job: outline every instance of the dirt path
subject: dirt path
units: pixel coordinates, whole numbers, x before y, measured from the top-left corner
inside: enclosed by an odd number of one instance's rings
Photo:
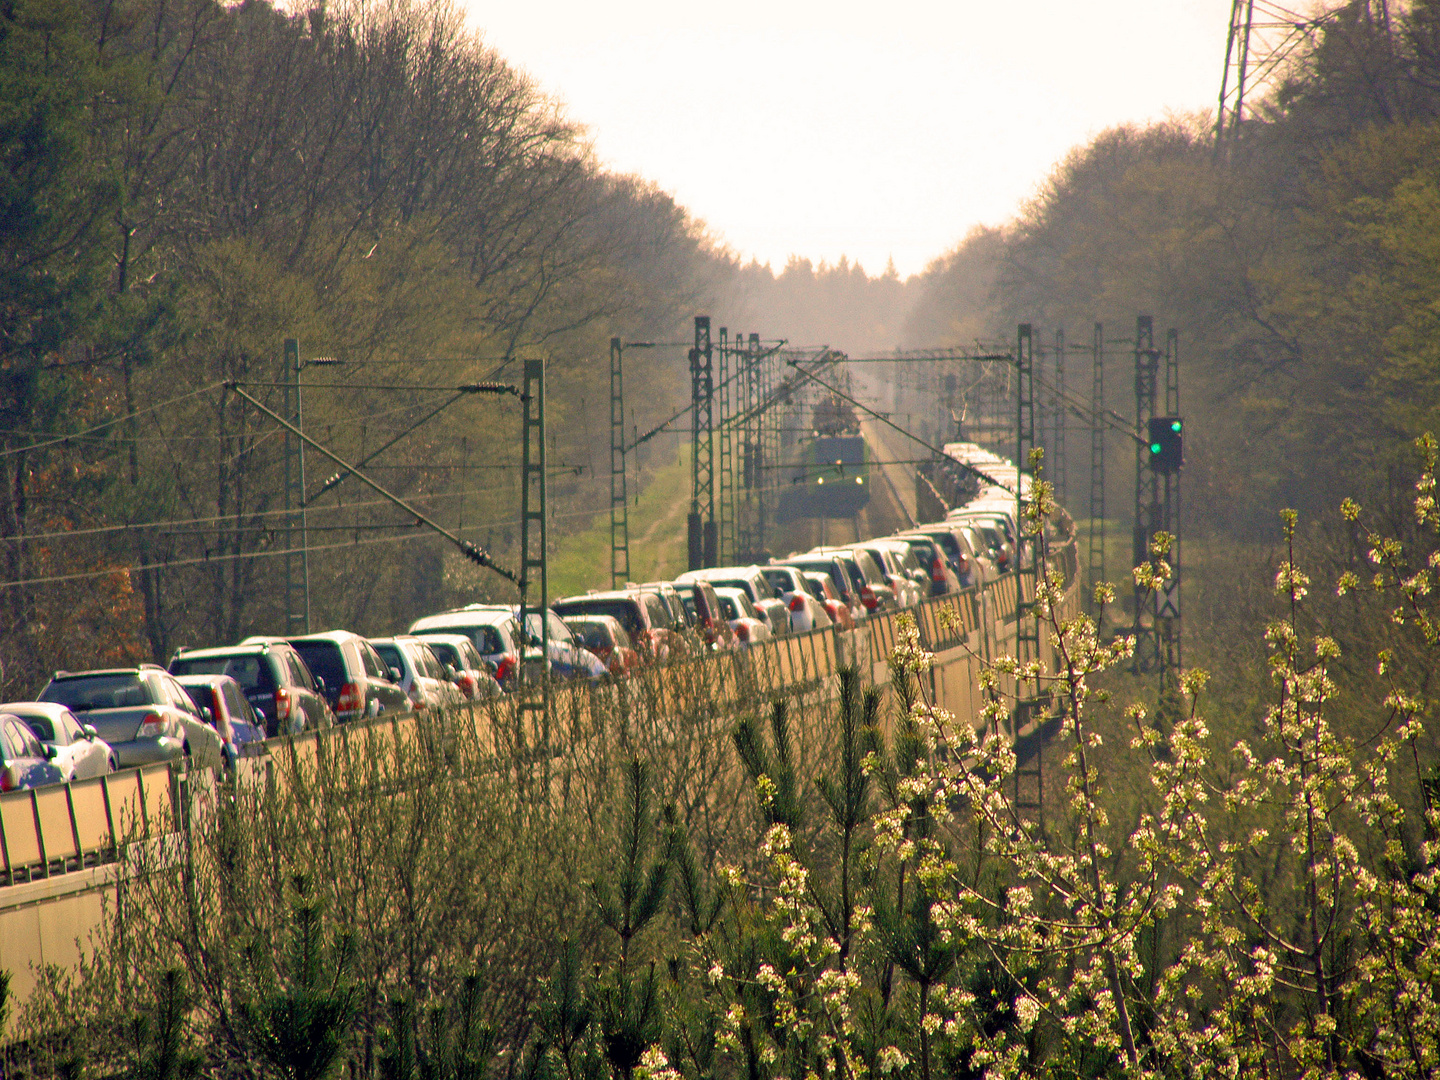
[[[668,580],[688,567],[688,507],[684,499],[676,499],[666,514],[651,523],[637,541],[632,541],[632,566],[635,547],[648,551],[655,542],[656,534],[667,527],[675,527],[675,532],[668,541],[662,540],[659,544],[654,565],[654,575],[643,580]],[[670,569],[672,557],[677,567],[672,575]]]

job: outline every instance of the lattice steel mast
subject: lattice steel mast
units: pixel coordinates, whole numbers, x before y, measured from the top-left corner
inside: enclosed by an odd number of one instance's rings
[[[1092,404],[1090,434],[1090,467],[1088,573],[1089,596],[1086,601],[1094,611],[1093,587],[1105,579],[1105,468],[1103,411],[1105,406],[1104,385],[1104,347],[1103,324],[1096,322],[1094,326],[1092,344]]]
[[[623,346],[621,338],[613,336],[610,342],[610,466],[611,473],[610,496],[611,567],[612,588],[620,588],[630,577],[630,565],[628,545],[628,496],[627,457],[625,445],[623,384],[622,380]]]
[[[688,523],[688,563],[690,570],[716,566],[715,480],[713,407],[713,353],[710,336],[710,317],[696,315],[694,345],[690,352],[692,400],[692,497]]]

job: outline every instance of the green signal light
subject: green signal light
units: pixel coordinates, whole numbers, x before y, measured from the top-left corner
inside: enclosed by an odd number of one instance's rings
[[[1171,422],[1170,427],[1172,431],[1178,433],[1182,431],[1182,422],[1178,419]]]
[[[1150,452],[1154,455],[1159,455],[1163,449],[1160,443],[1150,443]]]

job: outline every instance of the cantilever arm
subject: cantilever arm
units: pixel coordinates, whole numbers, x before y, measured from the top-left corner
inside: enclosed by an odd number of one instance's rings
[[[386,489],[332,452],[243,390],[237,382],[228,382],[225,386],[299,438],[306,444],[321,453],[382,496],[415,518],[417,522],[428,527],[455,545],[460,552],[478,565],[492,570],[518,585],[520,580],[513,572],[494,561],[484,549],[455,535]]]

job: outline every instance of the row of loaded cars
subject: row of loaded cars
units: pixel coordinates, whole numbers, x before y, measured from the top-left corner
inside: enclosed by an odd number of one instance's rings
[[[946,446],[948,456],[982,477],[978,496],[940,521],[854,544],[819,547],[762,565],[710,568],[681,574],[677,578],[560,598],[522,625],[515,605],[475,604],[416,619],[402,636],[370,639],[342,630],[292,637],[250,637],[232,646],[177,650],[167,669],[157,666],[56,673],[34,701],[0,704],[0,791],[78,779],[118,768],[186,758],[208,765],[232,764],[270,737],[413,710],[494,698],[523,680],[624,678],[639,667],[709,650],[744,649],[772,637],[835,626],[847,630],[874,614],[906,608],[929,598],[988,584],[1013,567],[1019,534],[1014,489],[1026,480],[1010,462],[971,443]]]
[[[233,646],[177,650],[167,669],[150,663],[128,668],[56,672],[33,702],[0,703],[0,792],[82,779],[121,768],[185,759],[207,766],[232,765],[269,738],[366,718],[495,697],[502,692],[494,671],[465,636],[366,638],[344,630],[290,638],[250,637]]]

